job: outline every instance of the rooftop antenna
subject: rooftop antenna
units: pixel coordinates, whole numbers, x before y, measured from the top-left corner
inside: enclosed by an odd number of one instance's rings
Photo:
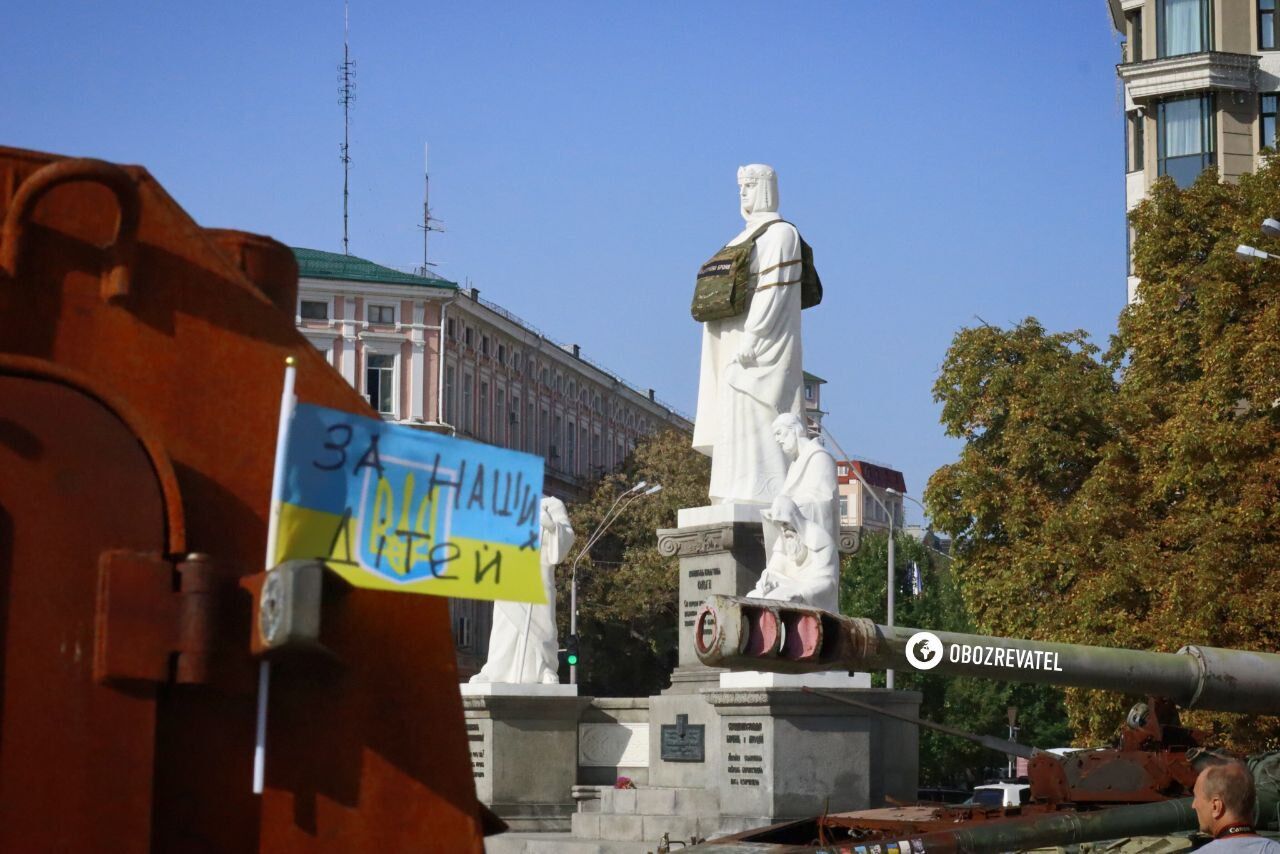
[[[344,59],[338,66],[339,90],[339,101],[344,111],[344,140],[340,147],[340,159],[344,168],[343,205],[343,254],[349,254],[348,218],[349,194],[349,170],[351,160],[349,156],[349,117],[350,107],[355,99],[355,62],[349,58],[349,2],[344,2]]]
[[[442,222],[431,216],[429,204],[429,146],[424,141],[424,188],[423,221],[419,227],[423,232],[423,256],[422,275],[427,275],[429,267],[434,266],[428,259],[428,238],[431,231],[444,232],[444,227],[439,227],[434,224]]]

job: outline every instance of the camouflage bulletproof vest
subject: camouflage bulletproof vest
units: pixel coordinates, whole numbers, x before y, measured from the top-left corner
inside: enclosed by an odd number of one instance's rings
[[[750,273],[750,258],[757,239],[771,226],[786,221],[781,219],[767,222],[740,244],[724,247],[703,265],[698,272],[691,310],[694,321],[705,322],[724,319],[742,314],[746,311],[750,294],[757,288],[758,276]],[[812,248],[801,237],[801,280],[801,308],[808,308],[821,302],[822,286],[813,262]]]

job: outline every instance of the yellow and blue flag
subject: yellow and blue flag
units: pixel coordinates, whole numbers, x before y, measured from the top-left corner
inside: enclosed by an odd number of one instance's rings
[[[298,404],[290,424],[279,509],[277,563],[296,558],[320,559],[354,586],[452,597],[544,603],[546,599],[540,572],[540,504],[543,482],[543,458],[502,448],[436,434],[313,405]]]

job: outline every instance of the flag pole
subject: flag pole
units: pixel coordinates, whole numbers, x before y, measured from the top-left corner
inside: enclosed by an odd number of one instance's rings
[[[289,430],[296,405],[295,389],[296,377],[296,363],[293,355],[285,359],[284,383],[282,392],[269,514],[266,550],[264,565],[268,572],[274,567],[279,534],[279,524]],[[270,663],[264,659],[260,664],[253,771],[253,793],[260,796],[264,791],[265,744],[270,676]]]

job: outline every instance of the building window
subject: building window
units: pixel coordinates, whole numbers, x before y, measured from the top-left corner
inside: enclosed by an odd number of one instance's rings
[[[1274,149],[1276,145],[1276,125],[1278,101],[1280,97],[1275,94],[1260,95],[1260,148],[1269,148]]]
[[[599,432],[592,433],[591,454],[591,465],[598,469],[602,467],[601,436]]]
[[[495,393],[495,405],[494,409],[495,429],[494,442],[506,446],[508,442],[508,421],[506,413],[506,395],[504,389],[498,388]]]
[[[382,415],[394,415],[393,400],[395,357],[387,354],[367,353],[366,380],[366,395],[371,406]]]
[[[485,335],[481,337],[481,353],[486,356],[489,355],[489,337]]]
[[[843,495],[839,497],[839,515],[841,519],[848,519],[848,497]]]
[[[307,300],[302,300],[300,304],[300,309],[299,313],[302,320],[328,321],[329,317],[329,307],[327,301]]]
[[[451,366],[445,367],[444,419],[445,423],[452,424],[456,424],[456,373],[455,368]]]
[[[1128,45],[1128,62],[1140,62],[1143,58],[1143,46],[1142,15],[1141,10],[1135,10],[1127,13],[1128,29],[1127,39]]]
[[[1127,114],[1126,119],[1126,131],[1128,142],[1126,147],[1129,155],[1128,172],[1144,170],[1145,143],[1144,136],[1145,119],[1141,113],[1134,111]]]
[[[459,615],[456,622],[455,639],[458,648],[466,650],[471,648],[474,641],[473,634],[473,625],[470,617],[463,615]]]
[[[488,382],[481,380],[479,384],[479,429],[478,434],[480,438],[487,441],[490,437],[489,432],[490,415],[489,410],[489,386]]]
[[[519,396],[513,392],[511,399],[511,410],[507,418],[510,429],[509,446],[514,449],[519,450],[523,448],[520,416],[521,410],[521,404]]]
[[[500,343],[497,349],[497,359],[499,364],[504,365],[506,364],[506,350],[505,345]]]
[[[804,396],[805,400],[810,402],[814,400],[814,386],[810,383],[804,383]]]
[[[474,379],[472,375],[464,373],[462,385],[461,426],[464,432],[471,433],[473,424],[473,393]]]
[[[464,344],[467,348],[472,346],[472,329],[469,327],[464,327],[463,340],[464,338]]]
[[[573,474],[577,474],[575,455],[576,445],[576,432],[574,423],[572,421],[568,423],[568,428],[566,436],[566,445],[565,470]]]
[[[446,321],[446,336],[451,340],[456,339],[456,324],[454,318],[448,318]]]
[[[380,305],[369,305],[367,309],[367,319],[370,324],[385,325],[393,325],[395,322],[395,310],[394,306]]]
[[[553,420],[553,430],[551,442],[550,459],[557,459],[561,448],[563,447],[563,423],[561,415],[557,414]]]
[[[1171,176],[1180,188],[1188,188],[1205,168],[1214,164],[1214,141],[1215,129],[1213,95],[1204,95],[1161,102],[1158,107],[1158,174]]]
[[[549,429],[549,415],[548,410],[544,408],[540,411],[538,440],[540,449],[543,456],[549,457],[551,453]]]
[[[847,477],[849,473],[849,469],[848,465],[844,463],[841,463],[837,465],[838,475],[842,477]]]
[[[1157,0],[1157,37],[1159,57],[1169,57],[1211,50],[1212,40],[1210,0]]]
[[[1276,49],[1276,35],[1275,31],[1276,9],[1276,0],[1258,0],[1258,49],[1263,50],[1271,50]]]
[[[524,451],[536,454],[534,437],[535,423],[535,404],[531,399],[527,405],[527,415],[524,427]]]

